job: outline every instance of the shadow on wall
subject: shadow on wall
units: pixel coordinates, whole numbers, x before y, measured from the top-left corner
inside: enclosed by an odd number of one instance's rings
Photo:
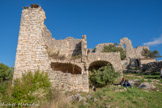
[[[91,70],[90,71],[94,69],[96,70],[103,66],[107,66],[109,63],[113,68],[112,64],[106,61],[94,61],[96,62],[92,62],[89,66],[89,69],[87,70]]]
[[[78,74],[81,74],[82,70],[80,67],[74,64],[68,63],[51,63],[51,68],[55,71],[60,71],[64,73]]]
[[[72,54],[72,58],[73,57],[77,55],[81,55],[81,42],[77,43],[79,44],[76,44],[75,48]]]

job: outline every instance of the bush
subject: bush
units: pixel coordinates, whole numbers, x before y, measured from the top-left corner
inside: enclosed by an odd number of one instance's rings
[[[48,74],[43,72],[37,71],[33,73],[35,74],[31,73],[33,72],[28,72],[27,74],[23,74],[21,79],[18,79],[14,80],[13,85],[13,87],[11,83],[10,84],[7,89],[5,95],[4,93],[3,100],[1,100],[5,103],[15,103],[16,105],[21,107],[20,103],[25,103],[29,104],[36,103],[42,103],[44,101],[48,100],[49,96],[50,96],[50,92],[51,84],[48,77]]]
[[[115,72],[114,68],[109,64],[106,66],[100,67],[99,69],[95,70],[95,69],[89,72],[90,73],[89,77],[90,85],[92,85],[96,87],[102,87],[108,84],[112,84],[119,75],[119,73],[117,72]]]
[[[13,71],[14,69],[9,67],[4,64],[0,63],[0,98],[2,98],[2,95],[5,93],[9,83],[11,83],[11,80],[13,76]]]
[[[4,82],[5,81],[11,80],[13,76],[13,68],[11,68],[7,66],[4,64],[0,63],[0,83]]]
[[[115,45],[117,44],[111,44],[107,46],[104,46],[103,51],[104,52],[120,52],[121,61],[122,59],[123,61],[126,57],[126,52],[120,47],[116,47]]]

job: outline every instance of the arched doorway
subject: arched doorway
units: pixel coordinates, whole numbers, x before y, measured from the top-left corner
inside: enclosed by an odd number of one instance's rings
[[[94,69],[98,69],[103,66],[107,66],[108,64],[112,66],[113,68],[112,64],[107,61],[96,61],[92,62],[89,66],[88,70],[90,71]]]

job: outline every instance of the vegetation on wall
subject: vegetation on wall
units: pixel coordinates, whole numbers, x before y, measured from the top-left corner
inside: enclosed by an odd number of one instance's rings
[[[126,52],[120,47],[115,46],[118,44],[114,43],[116,44],[111,44],[107,46],[104,46],[103,51],[104,52],[120,52],[121,61],[122,59],[123,61],[126,57]]]
[[[143,48],[142,55],[146,58],[156,58],[161,57],[159,51],[157,50],[151,51],[145,48],[144,50]]]
[[[80,54],[74,56],[73,57],[72,55],[71,60],[74,60],[82,58],[82,55]]]
[[[47,51],[48,55],[54,59],[64,60],[66,58],[65,55],[61,55],[60,52],[60,50],[56,51],[55,50],[51,50],[47,49]]]
[[[119,75],[119,73],[117,72],[115,72],[114,68],[109,64],[107,64],[107,66],[100,67],[99,69],[94,69],[91,71],[89,71],[89,79],[90,85],[92,85],[96,87],[102,87],[108,84],[112,84]]]

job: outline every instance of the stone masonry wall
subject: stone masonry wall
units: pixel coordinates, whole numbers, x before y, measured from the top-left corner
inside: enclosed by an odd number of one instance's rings
[[[103,50],[104,46],[114,45],[112,44],[114,43],[104,43],[102,44],[98,44],[96,47],[96,53],[101,53]]]
[[[123,50],[124,48],[126,52],[126,56],[127,58],[136,59],[142,59],[145,57],[141,55],[143,54],[142,53],[143,49],[147,49],[150,50],[149,47],[150,46],[138,46],[137,48],[133,48],[131,40],[128,39],[128,38],[124,38],[120,40],[120,42],[119,46],[123,48]],[[123,47],[125,44],[125,48]]]
[[[50,50],[51,55],[55,53],[59,53],[59,55],[62,55],[66,57],[67,58],[71,58],[73,56],[77,55],[81,55],[81,40],[79,39],[75,39],[71,37],[69,37],[63,40],[58,40],[52,39],[52,41],[48,48],[49,52]]]
[[[54,88],[63,89],[67,91],[73,91],[73,90],[77,91],[88,92],[89,90],[89,86],[87,86],[88,78],[88,77],[81,74],[74,74],[68,73],[64,73],[60,71],[53,71],[50,73],[50,77],[52,84],[52,85]]]
[[[120,44],[118,45],[124,49],[123,45],[124,46],[125,44],[126,57],[129,58],[135,58],[136,56],[134,49],[132,45],[131,39],[130,41],[128,38],[122,38],[124,39],[120,39]]]
[[[97,61],[107,61],[112,64],[112,65],[116,71],[120,71],[121,73],[122,69],[120,55],[120,53],[118,52],[111,52],[109,53],[92,53],[88,54],[88,61],[89,65],[94,62]]]
[[[141,59],[146,57],[142,56],[142,53],[143,49],[147,49],[150,50],[148,46],[138,46],[138,47],[134,49],[136,54],[136,58],[141,58]]]
[[[15,67],[14,75],[14,79],[17,78],[21,77],[22,73],[23,73],[29,70],[33,71],[39,69],[43,71],[48,71],[52,68],[50,68],[50,63],[47,52],[45,42],[45,38],[42,34],[45,32],[46,28],[44,24],[45,16],[45,14],[41,7],[36,8],[32,8],[28,7],[30,8],[24,9],[22,11],[20,27],[18,43],[16,56]]]
[[[82,60],[82,62],[85,62],[87,59],[88,48],[87,47],[87,42],[86,35],[83,35],[82,37],[81,46]]]
[[[153,62],[156,62],[156,59],[141,59],[140,61],[141,65],[146,64]]]
[[[73,90],[89,92],[88,74],[84,68],[84,64],[82,63],[78,64],[80,65],[82,69],[82,73],[81,74],[77,74],[65,73],[60,71],[56,71],[52,69],[51,64],[53,60],[52,59],[49,55],[49,51],[53,51],[53,53],[57,53],[58,50],[60,54],[65,55],[67,56],[65,57],[69,57],[81,54],[81,41],[80,39],[76,39],[69,37],[63,40],[55,40],[50,32],[46,27],[44,24],[45,17],[45,13],[41,7],[28,7],[24,9],[23,8],[22,13],[20,27],[18,43],[16,56],[15,67],[14,75],[14,79],[19,78],[21,77],[22,73],[24,73],[31,70],[32,71],[38,70],[38,69],[42,71],[48,72],[49,76],[50,76],[50,80],[52,83],[53,87],[55,87],[59,84],[58,88],[64,89],[67,90]],[[64,61],[58,61],[61,63]]]

